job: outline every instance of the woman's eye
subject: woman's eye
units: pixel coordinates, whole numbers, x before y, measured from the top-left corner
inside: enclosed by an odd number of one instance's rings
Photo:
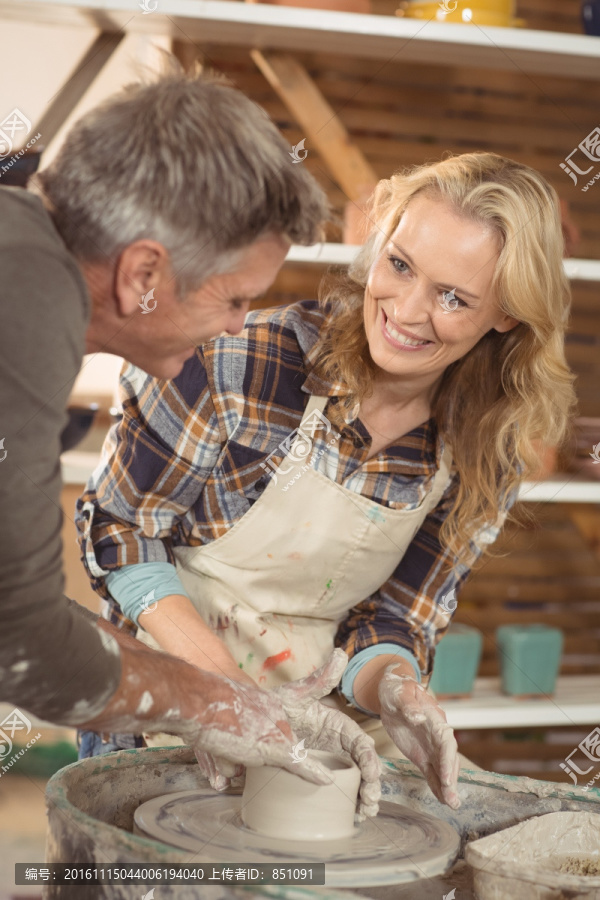
[[[388,257],[394,268],[398,273],[403,274],[409,270],[408,265],[401,259],[397,257],[393,256]]]
[[[459,297],[455,295],[454,290],[449,291],[442,291],[442,295],[440,303],[443,308],[445,313],[456,310],[459,306],[462,307],[468,308],[468,304]]]

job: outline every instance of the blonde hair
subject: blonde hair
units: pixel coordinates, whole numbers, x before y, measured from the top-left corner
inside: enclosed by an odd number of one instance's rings
[[[534,169],[491,153],[470,153],[400,172],[378,183],[368,210],[373,227],[365,244],[348,271],[325,279],[318,295],[327,316],[313,359],[316,372],[324,379],[342,384],[347,391],[335,414],[339,420],[371,392],[376,367],[370,356],[363,320],[364,291],[371,267],[396,229],[410,200],[424,192],[447,202],[457,213],[492,227],[502,244],[492,283],[500,310],[520,323],[504,334],[491,329],[470,351],[447,367],[433,398],[431,412],[441,436],[450,443],[459,477],[453,506],[443,525],[439,539],[464,565],[474,564],[472,541],[479,530],[503,521],[505,500],[517,490],[520,482],[539,467],[540,443],[559,445],[566,439],[575,405],[574,379],[564,355],[564,334],[570,307],[570,289],[562,267],[563,245],[558,197],[553,189]]]

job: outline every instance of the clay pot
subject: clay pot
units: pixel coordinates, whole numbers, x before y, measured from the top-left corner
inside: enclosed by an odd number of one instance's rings
[[[500,665],[502,689],[505,694],[520,697],[529,697],[541,694],[551,695],[555,692],[556,683],[560,668],[564,640],[562,630],[541,624],[511,625],[500,626],[496,631],[497,648]]]
[[[290,772],[276,767],[266,766],[247,769],[240,816],[247,827],[266,836],[291,840],[335,840],[352,836],[354,829],[354,817],[361,778],[360,770],[353,762],[344,760],[330,752],[310,750],[310,757],[322,765],[334,779],[332,784],[323,786],[313,784]]]

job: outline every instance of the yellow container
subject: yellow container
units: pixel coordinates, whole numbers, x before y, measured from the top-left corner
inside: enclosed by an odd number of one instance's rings
[[[505,27],[524,25],[523,20],[515,18],[515,0],[447,0],[443,3],[426,0],[403,0],[396,12],[397,16],[422,19],[432,19],[437,22],[442,22],[483,25]]]

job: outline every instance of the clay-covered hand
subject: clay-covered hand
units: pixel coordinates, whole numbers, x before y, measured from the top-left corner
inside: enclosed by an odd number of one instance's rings
[[[364,733],[360,726],[341,711],[327,706],[319,701],[337,686],[348,663],[348,658],[344,651],[338,648],[331,655],[324,665],[305,678],[289,683],[272,690],[281,702],[291,726],[300,739],[304,739],[309,749],[325,750],[343,755],[345,751],[359,767],[362,775],[358,814],[360,819],[377,814],[381,790],[380,778],[381,770],[373,739]]]
[[[297,740],[288,721],[282,702],[275,694],[247,684],[241,684],[215,676],[215,684],[200,722],[201,726],[193,735],[191,742],[202,771],[207,775],[213,787],[221,790],[229,784],[229,779],[240,772],[242,766],[274,765],[289,770],[316,784],[329,784],[332,778],[315,762],[308,758],[298,764],[294,764],[292,749]]]
[[[445,714],[436,701],[415,679],[408,675],[397,675],[393,673],[394,666],[389,666],[382,678],[378,690],[381,707],[381,721],[393,741],[406,757],[418,767],[425,777],[431,790],[438,800],[457,810],[460,804],[457,788],[459,766],[458,747],[452,728],[447,722]]]

